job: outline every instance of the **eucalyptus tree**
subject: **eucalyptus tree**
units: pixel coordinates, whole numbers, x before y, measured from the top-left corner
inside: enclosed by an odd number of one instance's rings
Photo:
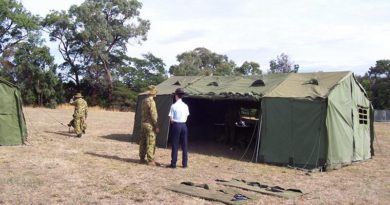
[[[387,60],[380,60],[376,61],[376,66],[370,67],[368,71],[365,76],[360,78],[360,81],[367,91],[375,109],[390,109],[390,60],[386,59]]]
[[[107,85],[109,99],[113,90],[113,74],[119,67],[126,56],[127,46],[130,43],[141,43],[147,39],[147,33],[150,28],[150,21],[140,18],[140,10],[142,7],[142,3],[136,0],[86,0],[80,6],[74,5],[67,11],[54,11],[46,16],[43,24],[48,31],[52,41],[59,41],[59,50],[65,62],[61,66],[69,69],[69,73],[73,76],[79,86],[79,77],[86,72],[93,73],[96,75],[103,75]]]
[[[240,67],[236,67],[234,71],[236,73],[234,74],[243,75],[261,75],[262,73],[262,71],[260,69],[260,65],[258,63],[251,61],[245,61]]]
[[[165,64],[162,59],[157,57],[150,53],[146,53],[148,54],[144,54],[142,59],[129,57],[126,61],[126,66],[122,66],[118,75],[122,78],[124,83],[129,86],[132,90],[138,92],[142,92],[149,85],[156,85],[162,82],[167,79],[167,74],[165,68]]]
[[[45,31],[49,32],[50,41],[54,41],[58,42],[58,50],[62,57],[64,61],[59,66],[65,73],[68,78],[73,79],[77,87],[81,86],[80,85],[80,78],[85,72],[87,66],[90,61],[90,57],[83,54],[83,46],[80,41],[79,34],[77,30],[77,24],[74,18],[69,14],[65,11],[53,11],[48,14],[42,22]]]
[[[14,65],[11,62],[14,55],[17,49],[19,43],[25,41],[28,37],[31,31],[34,31],[38,29],[39,18],[33,15],[24,8],[22,4],[15,0],[0,0],[0,74],[4,77],[3,73],[11,73],[6,70],[8,69],[12,69]],[[13,80],[12,78],[7,80]]]
[[[56,73],[56,66],[54,63],[54,57],[50,55],[49,47],[43,46],[43,43],[39,36],[31,35],[27,41],[20,42],[13,58],[12,62],[14,65],[12,71],[15,82],[20,88],[24,102],[27,104],[32,104],[42,106],[49,106],[53,107],[61,100],[61,96],[63,93],[61,82]]]
[[[39,19],[38,17],[33,15],[24,8],[22,4],[15,0],[0,0],[0,55],[6,52],[14,49],[18,43],[23,41],[27,39],[29,32],[38,29],[38,25]]]
[[[281,55],[277,56],[278,57],[274,60],[271,60],[270,63],[270,72],[273,73],[289,73],[294,72],[292,73],[297,73],[299,69],[299,64],[294,64],[294,62],[290,60],[290,57],[286,54],[282,53]]]
[[[225,55],[218,54],[211,51],[206,48],[198,47],[191,51],[185,52],[181,54],[177,55],[177,60],[180,64],[171,66],[169,70],[170,74],[178,76],[189,75],[231,75],[235,65],[234,61],[231,60]]]

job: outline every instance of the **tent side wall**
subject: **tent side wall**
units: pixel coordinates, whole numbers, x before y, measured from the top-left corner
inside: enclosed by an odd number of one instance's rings
[[[0,115],[0,145],[18,145],[23,144],[27,136],[27,131],[20,98],[20,94],[16,87],[14,87],[0,81]]]
[[[160,130],[156,137],[156,146],[162,148],[166,148],[167,146],[168,137],[169,129],[169,119],[168,114],[173,100],[172,95],[157,95],[155,99],[158,113],[158,123]],[[133,142],[139,143],[141,130],[141,106],[142,100],[146,98],[148,96],[146,95],[139,95],[137,101],[134,124],[133,129],[133,133],[130,141]]]
[[[23,110],[23,106],[21,94],[19,90],[16,90],[14,93],[17,104],[18,119],[21,130],[22,142],[24,144],[27,139],[28,134],[27,129],[26,122]]]
[[[352,74],[350,78],[351,79],[351,83],[353,103],[355,109],[353,110],[354,124],[354,139],[355,143],[354,156],[354,161],[362,160],[366,160],[371,158],[371,152],[370,148],[371,142],[371,126],[370,128],[371,122],[371,118],[370,114],[371,110],[371,105],[362,87],[358,82]]]
[[[328,106],[326,122],[329,147],[328,145],[327,168],[331,169],[335,169],[355,161],[368,159],[371,157],[370,150],[370,104],[361,87],[359,86],[351,73],[350,75],[343,79],[335,89],[333,89],[328,98]]]
[[[326,104],[324,100],[312,100],[281,98],[263,98],[262,109],[263,117],[262,124],[261,143],[259,152],[260,162],[285,165],[289,164],[295,167],[300,167],[309,169],[322,166],[324,165],[326,157],[326,137],[325,120]]]

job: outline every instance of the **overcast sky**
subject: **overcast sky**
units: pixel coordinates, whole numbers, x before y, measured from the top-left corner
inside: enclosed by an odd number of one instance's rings
[[[269,67],[269,61],[282,53],[286,53],[295,63],[300,65],[300,72],[329,71],[349,70],[359,74],[363,74],[380,59],[390,59],[390,0],[245,0],[139,0],[144,3],[141,12],[141,17],[150,20],[151,28],[148,34],[148,40],[141,45],[128,45],[129,56],[140,57],[144,53],[150,52],[156,56],[162,58],[168,67],[177,63],[175,55],[200,47],[204,47],[219,54],[224,54],[239,65],[246,61],[254,61],[259,63],[263,71],[267,71]],[[51,10],[67,10],[73,4],[80,4],[84,0],[22,0],[23,5],[30,11],[43,17]]]

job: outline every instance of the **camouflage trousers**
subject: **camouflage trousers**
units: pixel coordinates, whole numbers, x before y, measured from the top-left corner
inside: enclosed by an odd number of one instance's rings
[[[148,163],[149,162],[154,161],[154,157],[156,146],[156,134],[154,130],[152,125],[148,123],[142,123],[141,128],[140,140],[139,145],[139,155],[141,160],[144,160],[146,155]]]
[[[79,135],[85,133],[85,132],[87,128],[87,123],[86,125],[85,118],[83,117],[75,117],[69,122],[69,126],[70,124],[74,129],[76,134]]]

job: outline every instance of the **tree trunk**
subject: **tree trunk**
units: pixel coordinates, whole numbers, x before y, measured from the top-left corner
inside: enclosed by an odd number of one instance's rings
[[[76,86],[79,91],[80,89],[80,87],[79,76],[76,70],[74,74],[75,74],[75,76]]]
[[[113,86],[113,82],[110,67],[109,69],[109,64],[104,58],[100,57],[101,61],[102,61],[103,65],[106,75],[106,79],[108,83],[108,98],[110,104],[112,101]]]

